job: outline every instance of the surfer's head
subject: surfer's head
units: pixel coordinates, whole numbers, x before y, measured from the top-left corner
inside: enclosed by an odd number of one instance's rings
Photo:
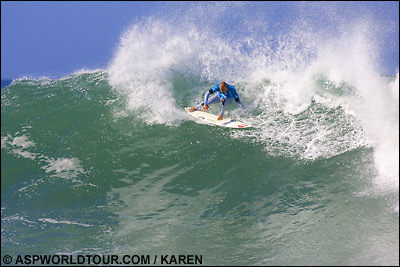
[[[228,91],[228,87],[226,83],[227,82],[221,82],[219,85],[219,87],[220,91],[224,94],[226,94],[227,89]]]

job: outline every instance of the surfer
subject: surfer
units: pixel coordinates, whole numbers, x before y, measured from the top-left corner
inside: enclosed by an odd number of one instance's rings
[[[222,120],[226,105],[232,102],[233,98],[237,102],[238,106],[244,111],[244,107],[239,98],[239,96],[234,86],[230,85],[225,82],[221,82],[213,87],[205,93],[204,97],[204,101],[193,107],[189,109],[189,112],[192,112],[198,109],[202,106],[204,111],[208,111],[209,105],[218,102],[222,102],[222,105],[220,115],[218,116],[218,120]],[[219,93],[209,98],[210,94],[216,93],[215,92]]]

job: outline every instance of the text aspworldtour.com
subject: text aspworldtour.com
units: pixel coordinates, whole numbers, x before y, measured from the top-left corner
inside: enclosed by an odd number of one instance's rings
[[[9,255],[5,255],[2,259],[4,264],[20,264],[25,265],[38,264],[61,265],[93,264],[115,265],[122,264],[132,264],[137,265],[156,264],[160,265],[179,264],[202,264],[203,262],[202,255],[152,255],[154,256],[146,255],[70,255],[65,255],[61,254],[51,255],[31,255],[18,255],[13,257]]]

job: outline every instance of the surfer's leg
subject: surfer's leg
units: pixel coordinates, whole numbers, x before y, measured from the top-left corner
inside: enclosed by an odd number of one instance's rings
[[[193,108],[193,111],[199,109],[203,106],[203,102],[202,102],[198,104]],[[189,111],[191,111],[190,109]]]
[[[208,105],[215,104],[213,103],[221,102],[221,100],[218,94],[215,95],[210,98],[209,97],[208,104]]]
[[[221,102],[221,100],[218,94],[217,94],[215,95],[214,95],[208,99],[208,105],[215,104],[213,103]],[[202,102],[193,107],[188,110],[191,112],[192,112],[203,107],[204,103],[205,102]]]
[[[225,111],[226,106],[231,103],[233,99],[232,97],[228,97],[225,101],[222,101],[221,111],[220,114],[223,115]]]
[[[218,94],[215,95],[208,99],[208,105],[218,102],[220,102],[221,101],[218,95]],[[202,108],[204,104],[204,102],[202,102],[196,105],[197,106],[190,108],[192,109],[189,109],[190,112],[194,112],[192,111]]]
[[[204,104],[204,102],[202,102],[193,107],[189,109],[189,112],[192,112],[201,108]]]

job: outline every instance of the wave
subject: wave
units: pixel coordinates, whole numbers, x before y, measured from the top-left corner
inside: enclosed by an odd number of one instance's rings
[[[108,69],[109,81],[117,93],[125,96],[127,100],[126,108],[140,116],[143,121],[149,124],[179,125],[186,118],[181,106],[193,105],[194,101],[200,101],[204,92],[213,85],[223,80],[236,86],[248,110],[244,117],[257,127],[254,131],[233,133],[234,137],[251,139],[264,144],[268,153],[283,154],[307,159],[328,158],[362,146],[373,147],[375,152],[375,163],[379,173],[374,181],[378,186],[398,191],[399,162],[398,141],[398,106],[398,71],[395,79],[379,75],[379,58],[382,53],[378,37],[386,33],[381,27],[377,27],[373,18],[360,15],[353,18],[347,18],[341,23],[331,17],[333,24],[324,30],[315,30],[315,24],[310,28],[310,21],[302,16],[278,36],[269,36],[265,28],[270,24],[246,16],[242,19],[240,39],[234,33],[219,25],[221,19],[214,11],[215,6],[223,13],[233,14],[239,8],[250,9],[245,5],[210,4],[200,6],[200,12],[192,18],[192,13],[178,12],[175,16],[151,18],[133,24],[122,36],[114,58]],[[231,107],[230,115],[240,116]],[[231,20],[235,20],[237,16],[231,15]],[[209,20],[204,22],[206,16]]]
[[[62,92],[48,89],[61,86],[82,94],[68,97],[73,103],[79,99],[89,101],[81,106],[94,104],[92,99],[101,100],[100,107],[110,110],[114,121],[132,116],[139,123],[150,125],[156,124],[177,127],[189,119],[182,108],[201,100],[206,89],[223,80],[235,85],[248,111],[243,114],[237,112],[233,103],[228,109],[228,116],[240,117],[256,126],[252,131],[230,132],[231,137],[261,144],[267,154],[309,160],[333,157],[361,147],[373,147],[377,174],[373,181],[380,192],[398,191],[399,164],[399,125],[398,121],[399,107],[398,101],[399,73],[394,77],[380,75],[378,70],[379,44],[375,43],[376,30],[370,26],[374,21],[358,18],[330,35],[319,31],[310,32],[305,21],[273,40],[255,21],[248,24],[249,33],[245,38],[234,41],[220,33],[216,25],[219,20],[218,15],[206,25],[186,16],[181,23],[175,18],[151,18],[134,24],[123,34],[114,58],[107,70],[82,70],[58,80],[43,77],[38,79],[26,77],[13,81],[14,88],[22,85],[42,88],[47,92],[40,94],[36,92],[30,95],[38,100],[36,106]],[[34,157],[35,153],[20,150],[21,156]],[[242,7],[242,5],[223,6],[228,10]],[[2,98],[2,104],[8,105],[10,99]],[[103,84],[103,90],[95,89],[98,84]],[[209,10],[210,6],[204,5],[204,11]]]
[[[379,43],[375,43],[376,31],[371,20],[358,18],[330,34],[310,31],[304,21],[272,40],[256,21],[246,24],[249,34],[244,38],[233,41],[233,36],[226,37],[216,26],[220,18],[216,15],[207,25],[185,15],[182,21],[172,18],[151,18],[134,24],[123,34],[114,58],[106,70],[82,70],[57,80],[44,77],[37,79],[25,77],[13,81],[10,92],[25,86],[25,103],[12,103],[12,97],[6,97],[9,92],[2,92],[2,106],[15,105],[28,105],[25,107],[44,107],[50,103],[67,106],[61,102],[74,103],[80,102],[81,110],[71,110],[65,116],[85,111],[89,108],[110,110],[111,121],[116,121],[129,117],[145,125],[162,125],[176,127],[187,121],[188,117],[183,110],[183,106],[189,106],[201,100],[206,89],[223,80],[235,85],[248,111],[243,114],[237,112],[233,103],[228,109],[227,116],[240,117],[255,125],[254,130],[228,133],[231,137],[261,144],[267,154],[309,160],[333,157],[361,147],[371,147],[374,151],[374,158],[377,175],[373,180],[379,192],[398,192],[399,163],[399,74],[393,77],[379,75],[378,61],[380,50]],[[20,148],[13,151],[23,157],[34,158],[36,154]],[[243,5],[223,6],[227,10],[241,8]],[[47,156],[48,160],[58,162],[56,157]],[[204,11],[210,10],[208,5],[203,5]],[[75,157],[60,157],[60,159],[70,159]]]
[[[122,36],[109,67],[104,70],[82,70],[60,79],[22,77],[1,90],[2,112],[1,123],[2,173],[2,191],[2,247],[11,251],[33,249],[36,254],[46,252],[59,253],[73,247],[72,253],[126,254],[132,251],[154,255],[169,253],[169,249],[196,237],[208,262],[235,262],[244,255],[253,260],[244,264],[310,262],[309,255],[322,250],[312,262],[332,262],[329,251],[341,256],[333,261],[339,264],[372,262],[379,264],[399,261],[394,239],[398,236],[399,122],[399,76],[382,76],[379,70],[380,44],[373,18],[360,16],[327,26],[311,24],[304,15],[312,3],[293,4],[303,14],[282,26],[280,31],[269,32],[275,20],[269,20],[250,3],[191,3],[186,10],[176,8],[183,4],[171,4],[172,12],[133,23]],[[197,124],[182,109],[201,100],[206,90],[221,80],[235,85],[247,111],[243,114],[232,103],[227,110],[227,116],[240,118],[255,125],[253,129],[239,131]],[[220,15],[229,13],[235,22],[232,28]],[[328,21],[335,22],[338,14],[328,9],[321,13],[332,16]],[[305,240],[310,240],[300,251],[297,245]],[[218,104],[210,110],[218,113]],[[23,240],[36,240],[33,244]]]

